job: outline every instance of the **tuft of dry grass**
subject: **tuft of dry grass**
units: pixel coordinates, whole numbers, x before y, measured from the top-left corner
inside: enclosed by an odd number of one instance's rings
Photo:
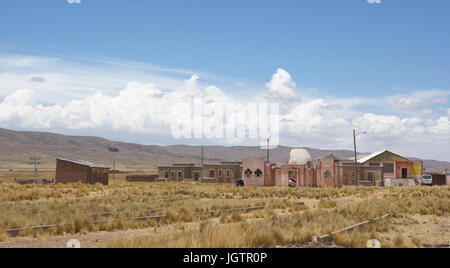
[[[118,182],[108,186],[79,184],[57,185],[32,185],[0,184],[0,216],[0,233],[13,228],[50,224],[61,224],[45,231],[22,231],[21,236],[84,234],[91,232],[154,228],[173,225],[176,231],[166,232],[158,232],[142,237],[124,237],[112,240],[104,246],[113,247],[271,247],[282,244],[309,242],[313,236],[329,233],[347,226],[369,219],[373,219],[392,212],[395,219],[412,214],[433,215],[440,217],[450,216],[450,187],[419,187],[386,189],[374,187],[309,188],[257,187],[236,187],[232,185],[203,184],[191,182],[134,183]],[[335,243],[348,247],[364,247],[367,240],[392,229],[388,221],[372,222],[368,227],[334,236]],[[250,212],[220,213],[220,217],[212,221],[210,213],[200,213],[256,206],[265,206],[264,210]],[[383,241],[384,247],[417,247],[421,241],[396,238],[391,241]],[[133,218],[158,215],[167,216],[160,221],[138,221]],[[338,199],[357,196],[361,201],[338,205]],[[295,204],[300,200],[309,200],[308,206]],[[371,195],[383,193],[383,198],[371,198]],[[102,212],[111,212],[110,216],[101,215]],[[91,221],[105,221],[96,224]]]
[[[325,199],[321,199],[319,202],[318,207],[324,209],[335,208],[337,206],[337,202],[333,200]]]

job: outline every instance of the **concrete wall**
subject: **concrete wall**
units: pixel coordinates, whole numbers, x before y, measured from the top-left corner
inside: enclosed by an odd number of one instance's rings
[[[181,181],[187,179],[194,179],[195,177],[195,173],[198,172],[199,180],[201,176],[201,169],[202,168],[189,165],[181,166],[183,165],[173,165],[175,166],[165,167],[159,167],[158,170],[158,176],[159,178],[167,179],[170,181]],[[166,172],[168,172],[168,177],[166,178]],[[181,172],[181,177],[179,176],[179,172]]]
[[[337,164],[336,166],[336,162],[335,158],[331,157],[326,157],[319,159],[316,169],[317,185],[317,187],[336,187],[340,186],[339,181],[339,169]]]
[[[276,186],[275,177],[276,179],[276,172],[278,168],[275,165],[267,163],[265,164],[264,179],[264,185],[267,186]]]
[[[397,178],[395,179],[385,179],[384,184],[385,187],[389,187],[404,186],[416,186],[416,181],[415,183],[414,179],[403,179]]]
[[[281,178],[279,184],[276,185],[281,186],[304,187],[317,187],[316,173],[314,168],[310,168],[303,165],[281,165],[280,170]]]
[[[402,178],[402,169],[406,169],[407,170],[407,174],[406,178],[411,178],[410,167],[410,162],[396,162],[396,178]]]
[[[254,157],[256,158],[248,158],[242,161],[242,176],[245,185],[261,186],[265,186],[265,174],[266,170],[265,167],[264,158],[260,157],[262,158]],[[257,170],[261,170],[263,174],[261,176],[257,176],[256,173]],[[247,174],[247,170],[251,172],[251,174]]]
[[[166,179],[170,181],[196,180],[198,176],[198,181],[209,183],[215,183],[232,184],[236,179],[241,177],[241,173],[242,175],[240,164],[230,162],[230,163],[221,164],[213,165],[204,165],[203,167],[199,167],[194,165],[178,165],[163,167],[158,167],[158,177],[162,179]],[[169,175],[166,178],[166,173]]]
[[[245,185],[265,186],[296,187],[340,187],[346,185],[358,185],[354,173],[354,166],[349,160],[340,160],[329,156],[319,159],[316,168],[303,165],[282,165],[278,168],[273,164],[264,164],[264,158],[248,158],[243,161],[243,177]],[[360,185],[375,186],[382,186],[383,182],[383,167],[375,167],[363,166],[359,164],[358,169],[358,177],[360,181]],[[255,174],[255,170],[264,168],[264,174],[258,178]],[[250,176],[246,176],[246,169],[251,171]],[[369,180],[369,173],[371,176],[372,180]]]
[[[228,184],[234,183],[235,180],[242,177],[241,176],[242,172],[241,171],[240,164],[222,164],[218,165],[204,165],[203,169],[201,171],[201,177],[204,178],[212,179],[216,179],[217,183],[221,183]],[[213,169],[215,177],[211,177],[210,174]]]
[[[422,181],[423,167],[423,161],[419,160],[413,160],[410,166],[410,175],[412,179],[414,179],[417,185],[421,185]]]

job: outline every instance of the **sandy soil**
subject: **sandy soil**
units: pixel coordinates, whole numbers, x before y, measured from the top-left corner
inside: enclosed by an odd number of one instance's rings
[[[450,246],[450,217],[440,217],[431,215],[409,215],[407,218],[391,219],[389,223],[393,226],[392,230],[381,236],[387,239],[393,239],[397,233],[401,233],[405,237],[410,238],[414,238],[420,241],[421,247],[439,247]]]

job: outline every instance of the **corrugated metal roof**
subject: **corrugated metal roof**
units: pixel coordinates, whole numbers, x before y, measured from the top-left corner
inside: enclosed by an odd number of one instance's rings
[[[359,159],[358,158],[358,163],[360,163],[362,164],[384,153],[390,153],[401,158],[408,160],[407,158],[394,153],[388,150],[384,150],[386,151],[377,152],[363,157]]]
[[[363,157],[359,159],[358,158],[358,163],[362,163],[361,164],[366,162],[375,157],[382,154],[383,153],[388,151],[380,151],[382,152],[377,152]]]
[[[110,167],[103,166],[92,163],[86,161],[78,160],[72,160],[60,158],[57,159],[60,160],[65,161],[81,165],[88,166],[92,168],[99,168],[110,169]]]

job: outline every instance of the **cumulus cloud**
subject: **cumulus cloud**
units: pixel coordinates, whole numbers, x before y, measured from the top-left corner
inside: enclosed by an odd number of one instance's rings
[[[376,135],[395,136],[399,136],[408,134],[413,133],[419,134],[424,133],[425,129],[422,124],[422,119],[415,117],[402,119],[396,116],[392,116],[378,115],[371,113],[367,113],[362,116],[358,117],[353,120],[353,124],[358,128],[369,132]]]
[[[283,130],[294,135],[305,134],[322,131],[326,129],[331,129],[334,127],[342,127],[349,126],[349,123],[344,118],[327,117],[326,112],[328,104],[322,99],[316,99],[296,105],[292,110],[282,115],[281,119],[283,122],[282,126]]]
[[[352,148],[352,128],[370,133],[358,138],[360,151],[376,151],[384,149],[390,149],[406,155],[450,159],[448,148],[450,144],[450,108],[440,109],[418,109],[416,115],[394,114],[389,108],[391,103],[395,108],[399,101],[406,107],[413,110],[424,105],[422,99],[442,105],[448,97],[448,91],[433,90],[413,93],[408,96],[390,96],[377,99],[354,98],[348,99],[332,99],[303,96],[301,100],[297,97],[296,84],[286,70],[278,69],[266,85],[267,91],[247,97],[233,96],[213,82],[205,82],[213,79],[200,73],[196,75],[183,70],[163,70],[172,76],[150,75],[156,70],[161,74],[161,69],[139,64],[131,64],[136,71],[132,72],[127,62],[126,68],[116,69],[104,64],[94,67],[87,65],[82,67],[64,64],[59,59],[53,60],[34,58],[13,61],[0,57],[7,65],[0,65],[0,126],[6,128],[33,130],[46,130],[65,133],[74,131],[79,134],[94,135],[98,133],[116,133],[123,136],[123,140],[129,140],[137,136],[147,138],[136,142],[153,143],[155,136],[167,136],[166,143],[175,143],[171,138],[170,126],[181,119],[171,113],[171,109],[179,103],[192,104],[194,97],[202,103],[230,103],[271,101],[279,102],[282,107],[280,117],[280,144],[336,149]],[[208,141],[208,143],[249,145],[249,140],[243,140]],[[362,112],[357,108],[369,105],[375,107],[372,113]],[[46,83],[30,83],[33,78],[45,77]],[[235,81],[231,81],[230,87],[234,87]],[[64,94],[63,102],[58,94]],[[115,66],[123,64],[114,61]],[[122,84],[122,88],[116,90]]]
[[[116,95],[109,95],[99,92],[82,99],[72,100],[65,105],[56,104],[44,106],[37,101],[37,95],[34,91],[26,89],[18,90],[4,98],[0,105],[0,125],[11,128],[36,129],[85,130],[85,131],[94,130],[125,132],[129,134],[171,135],[171,125],[177,123],[179,118],[172,114],[172,109],[181,103],[190,104],[195,100],[201,103],[228,103],[234,101],[216,86],[208,86],[202,89],[197,83],[198,76],[194,75],[190,78],[185,80],[183,85],[178,89],[165,92],[152,83],[131,82],[121,91]]]
[[[296,97],[296,83],[292,81],[292,77],[291,76],[286,70],[279,68],[273,76],[270,82],[266,84],[267,89],[268,87],[269,92],[271,95],[279,98],[285,100]]]
[[[450,140],[450,122],[449,117],[441,116],[438,120],[434,121],[430,120],[429,123],[429,128],[430,132],[434,134],[441,135],[446,138],[447,141]]]

